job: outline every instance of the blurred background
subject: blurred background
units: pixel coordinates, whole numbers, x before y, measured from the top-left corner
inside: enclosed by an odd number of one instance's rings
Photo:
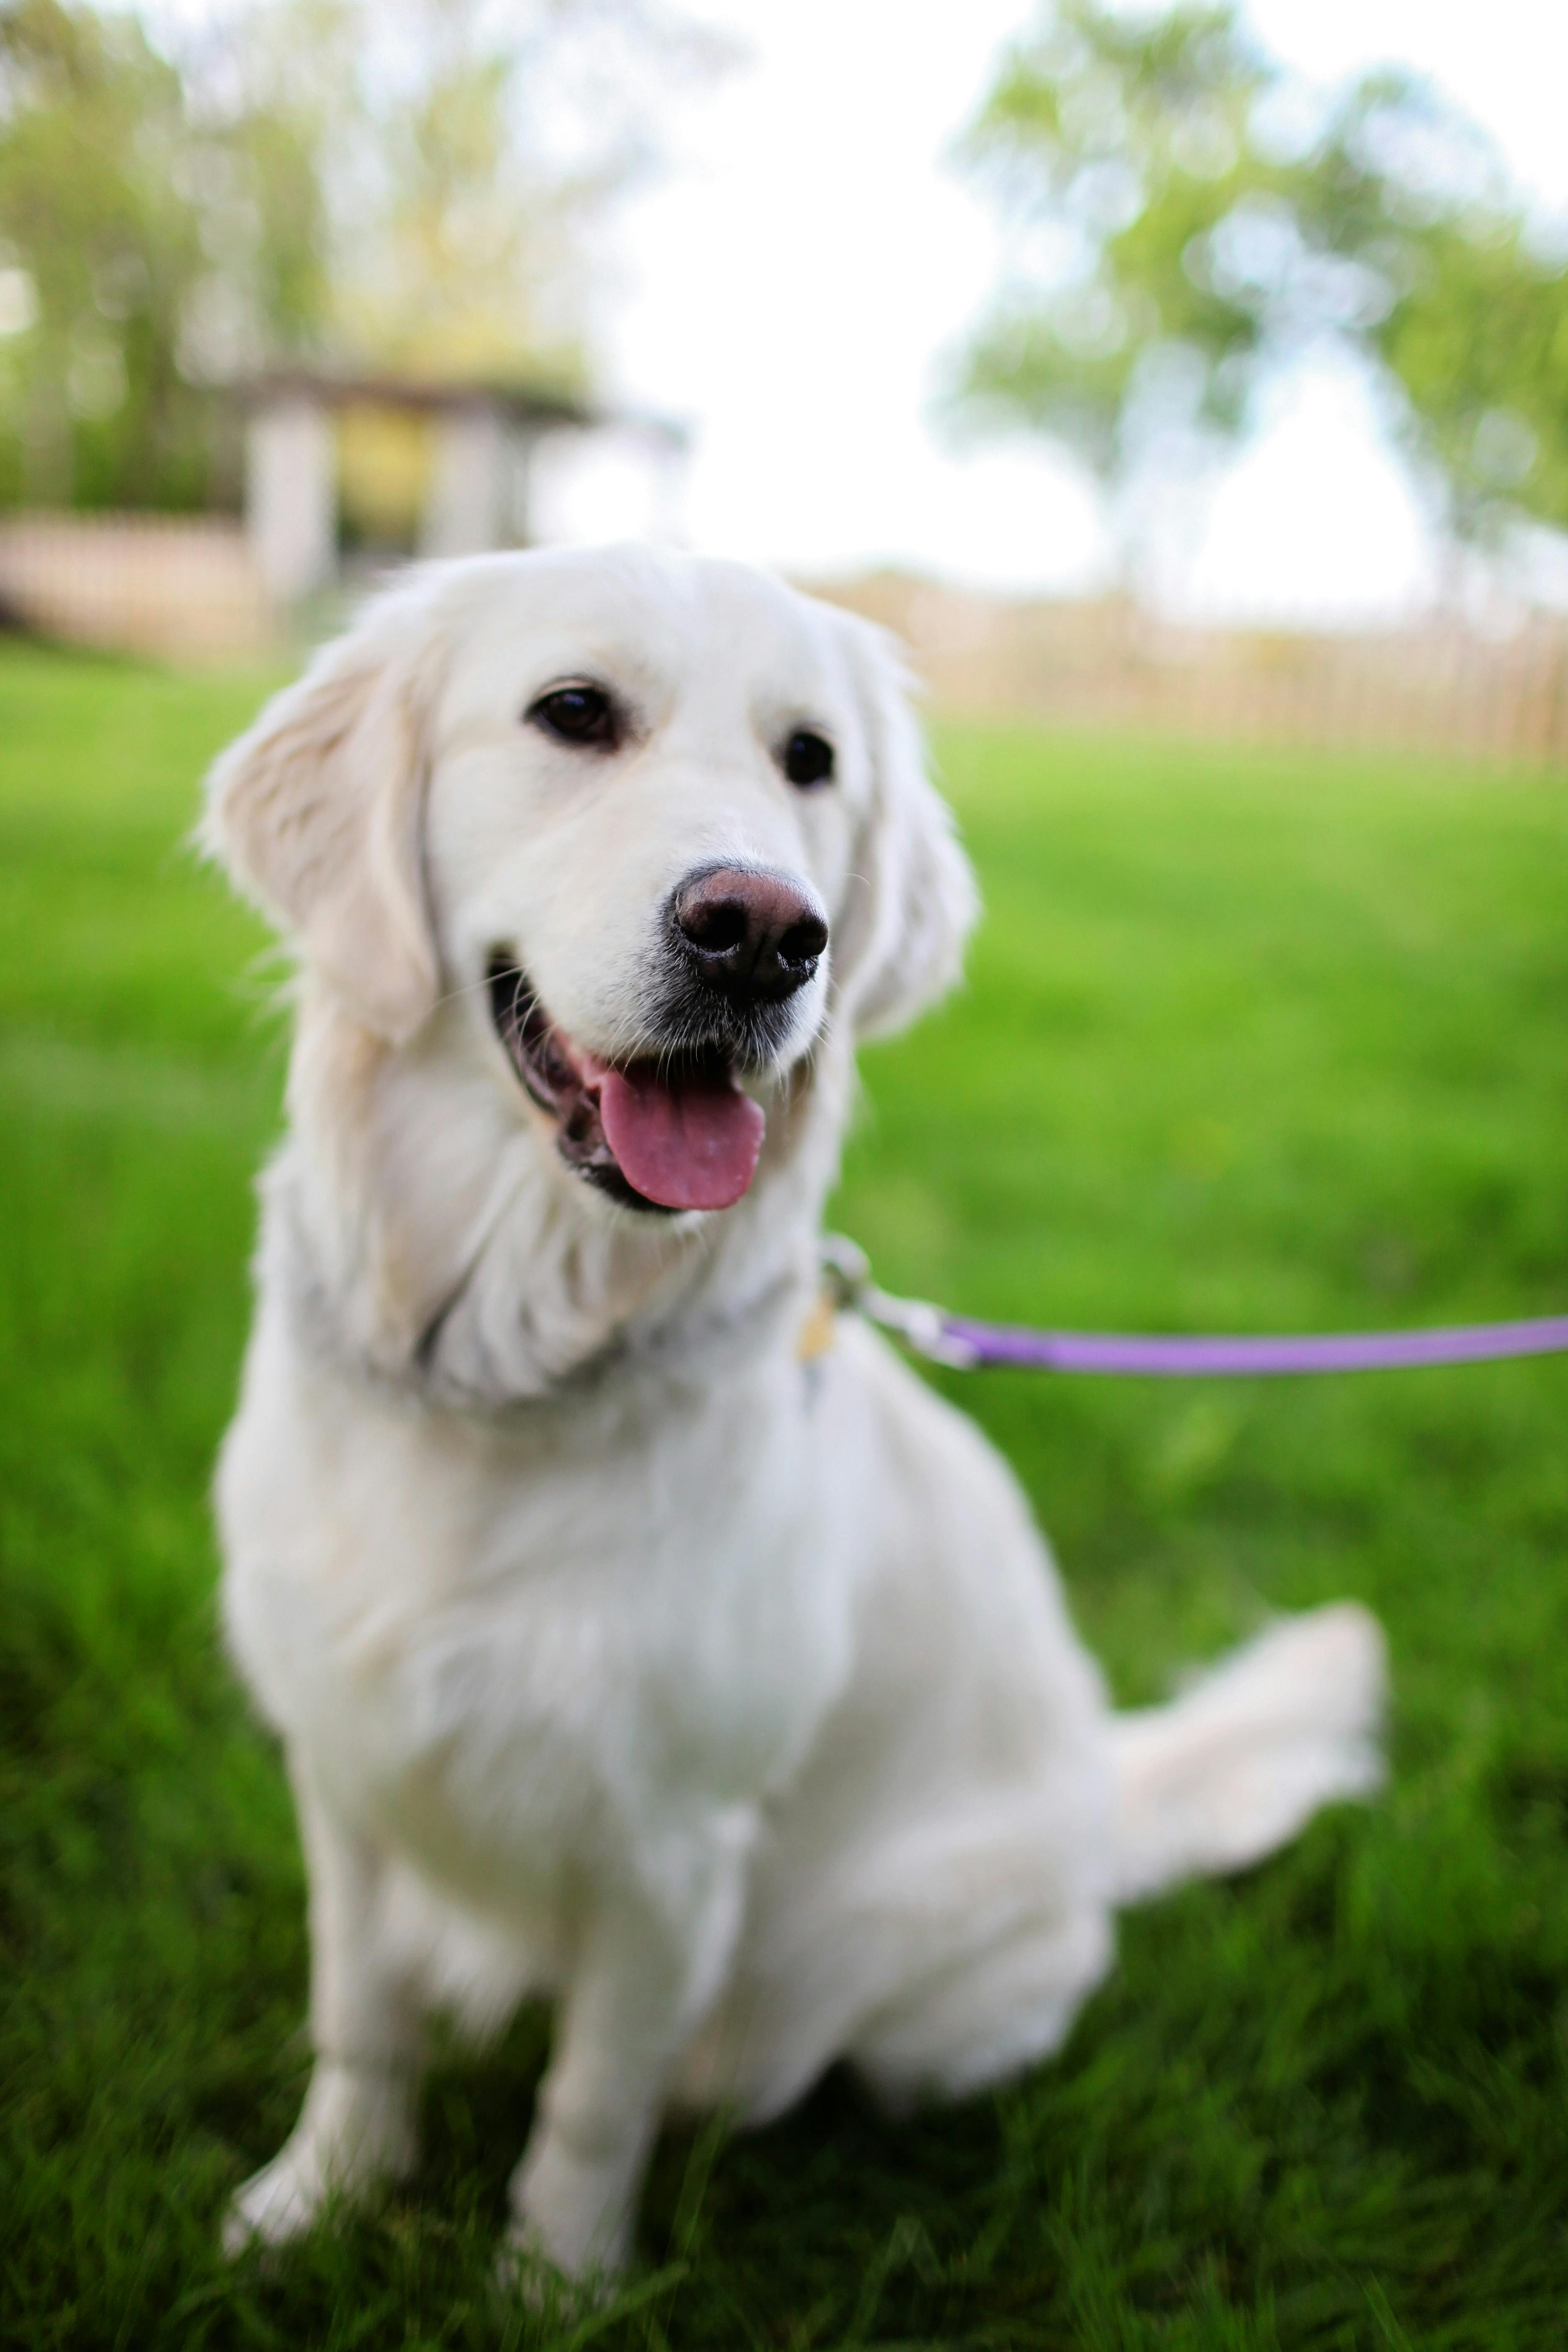
[[[418,2179],[275,2267],[223,2262],[217,2217],[291,2125],[306,2070],[304,1890],[282,1765],[221,1658],[207,1489],[248,1326],[255,1171],[278,1139],[288,1040],[265,929],[186,849],[204,767],[366,585],[418,554],[635,534],[766,562],[900,628],[929,683],[933,753],[985,901],[963,988],[910,1035],[874,1047],[830,1220],[864,1243],[889,1287],[996,1319],[1105,1330],[1363,1330],[1562,1312],[1568,1300],[1568,6],[1538,0],[1271,0],[1174,10],[1023,0],[147,0],[138,8],[0,0],[0,2346],[24,2352],[453,2351],[932,2352],[1558,2352],[1568,2294],[1568,1358],[1347,1381],[1195,1383],[930,1373],[1000,1442],[1060,1550],[1076,1617],[1125,1704],[1279,1612],[1353,1594],[1387,1625],[1395,1686],[1387,1791],[1326,1817],[1266,1869],[1129,1916],[1118,1967],[1058,2059],[999,2095],[893,2124],[838,2077],[766,2133],[662,2137],[626,2298],[581,2321],[495,2309],[493,2251],[547,2036],[532,2010],[482,2062],[438,2042]]]
[[[1568,759],[1568,156],[1555,107],[1568,77],[1568,16],[1551,0],[1282,0],[1138,11],[1091,0],[977,0],[962,9],[706,0],[689,13],[648,0],[153,0],[139,9],[12,0],[0,9],[0,599],[12,621],[93,644],[232,664],[317,634],[367,580],[412,554],[642,534],[771,563],[894,625],[943,708],[1279,740],[1458,748],[1503,758]]]

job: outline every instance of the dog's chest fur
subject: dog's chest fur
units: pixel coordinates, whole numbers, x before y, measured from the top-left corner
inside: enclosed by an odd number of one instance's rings
[[[307,1738],[342,1804],[382,1823],[452,1894],[482,1905],[531,1903],[568,1872],[614,1867],[714,1810],[755,1806],[793,1772],[848,1671],[862,1535],[853,1506],[857,1388],[828,1366],[805,1376],[786,1345],[711,1383],[648,1370],[609,1381],[602,1394],[487,1423],[370,1392],[302,1353],[279,1320],[262,1320],[219,1493],[232,1538],[225,1609],[237,1658],[282,1731]],[[286,1489],[262,1484],[279,1459],[293,1465]]]

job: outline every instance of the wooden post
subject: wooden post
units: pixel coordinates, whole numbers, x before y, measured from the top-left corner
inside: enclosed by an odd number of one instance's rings
[[[448,557],[489,551],[509,543],[511,499],[510,436],[499,406],[494,402],[472,401],[450,408],[437,416],[433,476],[420,534],[420,553],[432,557]]]
[[[246,526],[252,554],[268,599],[284,607],[324,586],[334,574],[336,556],[336,492],[331,423],[324,404],[307,393],[291,392],[258,402],[247,421],[246,455]]]

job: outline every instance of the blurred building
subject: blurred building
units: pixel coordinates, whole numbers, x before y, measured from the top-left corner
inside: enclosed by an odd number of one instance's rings
[[[241,517],[24,512],[0,518],[0,616],[54,637],[164,659],[239,663],[279,652],[331,604],[335,592],[362,586],[412,559],[457,556],[536,543],[534,482],[542,466],[559,471],[563,444],[614,444],[619,460],[648,477],[642,510],[669,512],[687,436],[673,423],[595,408],[551,392],[480,381],[431,381],[289,368],[232,386],[226,396],[243,414],[244,505]]]

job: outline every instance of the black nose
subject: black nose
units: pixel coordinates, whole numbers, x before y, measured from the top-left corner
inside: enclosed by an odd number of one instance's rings
[[[674,925],[680,950],[706,983],[733,999],[749,1002],[783,1000],[812,979],[829,936],[826,925],[811,899],[788,877],[774,872],[721,866],[692,873],[676,890],[672,904]]]

